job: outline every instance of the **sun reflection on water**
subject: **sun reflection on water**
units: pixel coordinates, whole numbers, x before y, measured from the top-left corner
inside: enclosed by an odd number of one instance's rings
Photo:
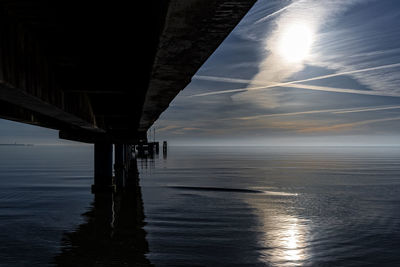
[[[287,261],[297,261],[304,260],[304,253],[303,249],[304,245],[304,236],[301,232],[300,230],[300,226],[295,222],[290,225],[286,231],[283,231],[283,236],[281,242],[281,246],[285,248],[284,255]],[[297,219],[293,220],[297,221]]]
[[[307,251],[308,237],[308,225],[310,222],[304,219],[297,218],[294,214],[290,214],[290,211],[281,208],[282,202],[276,201],[269,202],[261,201],[254,201],[256,202],[251,204],[256,208],[260,221],[259,228],[259,244],[261,248],[260,260],[273,266],[302,266],[309,257],[309,252]]]
[[[280,214],[280,215],[267,218],[267,220],[264,226],[264,233],[263,244],[265,248],[269,248],[265,256],[267,261],[277,266],[293,266],[300,265],[307,258],[306,243],[306,228],[305,223],[296,218],[289,215]]]

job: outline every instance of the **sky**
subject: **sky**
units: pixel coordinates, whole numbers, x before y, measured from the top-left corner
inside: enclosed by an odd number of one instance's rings
[[[237,27],[195,75],[188,87],[180,93],[155,124],[156,135],[175,144],[245,145],[330,145],[400,145],[400,60],[400,2],[385,0],[304,0],[283,1],[259,0]]]
[[[194,76],[191,83],[179,94],[155,124],[156,138],[177,145],[400,145],[400,20],[400,1],[393,0],[259,0],[234,30]],[[2,120],[0,124],[0,143],[17,141],[34,143],[57,142],[57,131],[19,124]]]

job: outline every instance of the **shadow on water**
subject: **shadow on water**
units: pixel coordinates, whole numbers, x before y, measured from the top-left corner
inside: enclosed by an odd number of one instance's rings
[[[136,181],[134,186],[129,187],[129,190],[116,194],[106,193],[100,194],[96,194],[90,210],[82,215],[85,219],[85,223],[81,224],[75,231],[66,233],[62,236],[61,253],[54,258],[52,263],[56,266],[153,266],[145,255],[149,252],[148,243],[146,239],[146,233],[143,228],[145,224],[141,189],[138,183],[138,174],[132,171]],[[136,163],[134,168],[137,170]]]

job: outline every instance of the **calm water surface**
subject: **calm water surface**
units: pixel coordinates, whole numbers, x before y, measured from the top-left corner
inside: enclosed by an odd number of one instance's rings
[[[138,159],[145,219],[138,222],[125,215],[108,223],[108,215],[99,213],[89,189],[92,182],[92,147],[0,147],[0,266],[71,266],[75,265],[88,266],[88,257],[91,243],[97,243],[95,253],[106,249],[120,252],[112,257],[119,257],[121,262],[129,263],[129,256],[134,252],[123,247],[146,247],[146,258],[157,266],[400,266],[400,148],[212,148],[170,148],[166,158],[162,154],[152,159]],[[113,205],[113,213],[126,214],[122,205]],[[136,230],[143,226],[147,234],[131,230],[133,224]],[[101,231],[112,238],[95,238]],[[119,266],[114,259],[109,266]],[[92,228],[102,230],[93,233]]]
[[[141,173],[148,234],[147,239],[150,245],[149,259],[156,265],[185,266],[246,266],[400,266],[400,150],[391,148],[181,148],[171,148],[166,159],[159,159],[147,164],[154,169],[144,166]]]
[[[31,147],[5,146],[0,146],[0,266],[47,266],[55,255],[60,252],[62,233],[73,230],[85,219],[80,215],[88,209],[93,198],[89,189],[93,179],[93,153],[91,147],[45,147],[35,146]]]

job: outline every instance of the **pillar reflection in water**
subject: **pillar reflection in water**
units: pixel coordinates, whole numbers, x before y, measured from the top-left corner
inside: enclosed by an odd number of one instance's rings
[[[141,170],[145,170],[147,174],[151,173],[155,168],[156,163],[156,159],[159,159],[159,150],[156,149],[152,150],[139,150],[141,149],[137,150],[135,154],[136,158],[140,160],[140,168]],[[164,159],[166,158],[166,154],[164,153],[163,152]]]
[[[144,215],[141,189],[138,183],[137,164],[132,164],[136,170],[131,170],[130,174],[137,177],[131,177],[130,186],[123,191],[117,194],[107,193],[100,193],[96,194],[90,210],[82,215],[86,222],[80,225],[75,231],[64,234],[62,241],[62,250],[60,254],[55,257],[54,262],[57,266],[152,266],[150,262],[146,257],[148,250],[148,244],[146,238],[146,233],[143,228],[144,224]],[[131,178],[136,178],[134,182]]]

